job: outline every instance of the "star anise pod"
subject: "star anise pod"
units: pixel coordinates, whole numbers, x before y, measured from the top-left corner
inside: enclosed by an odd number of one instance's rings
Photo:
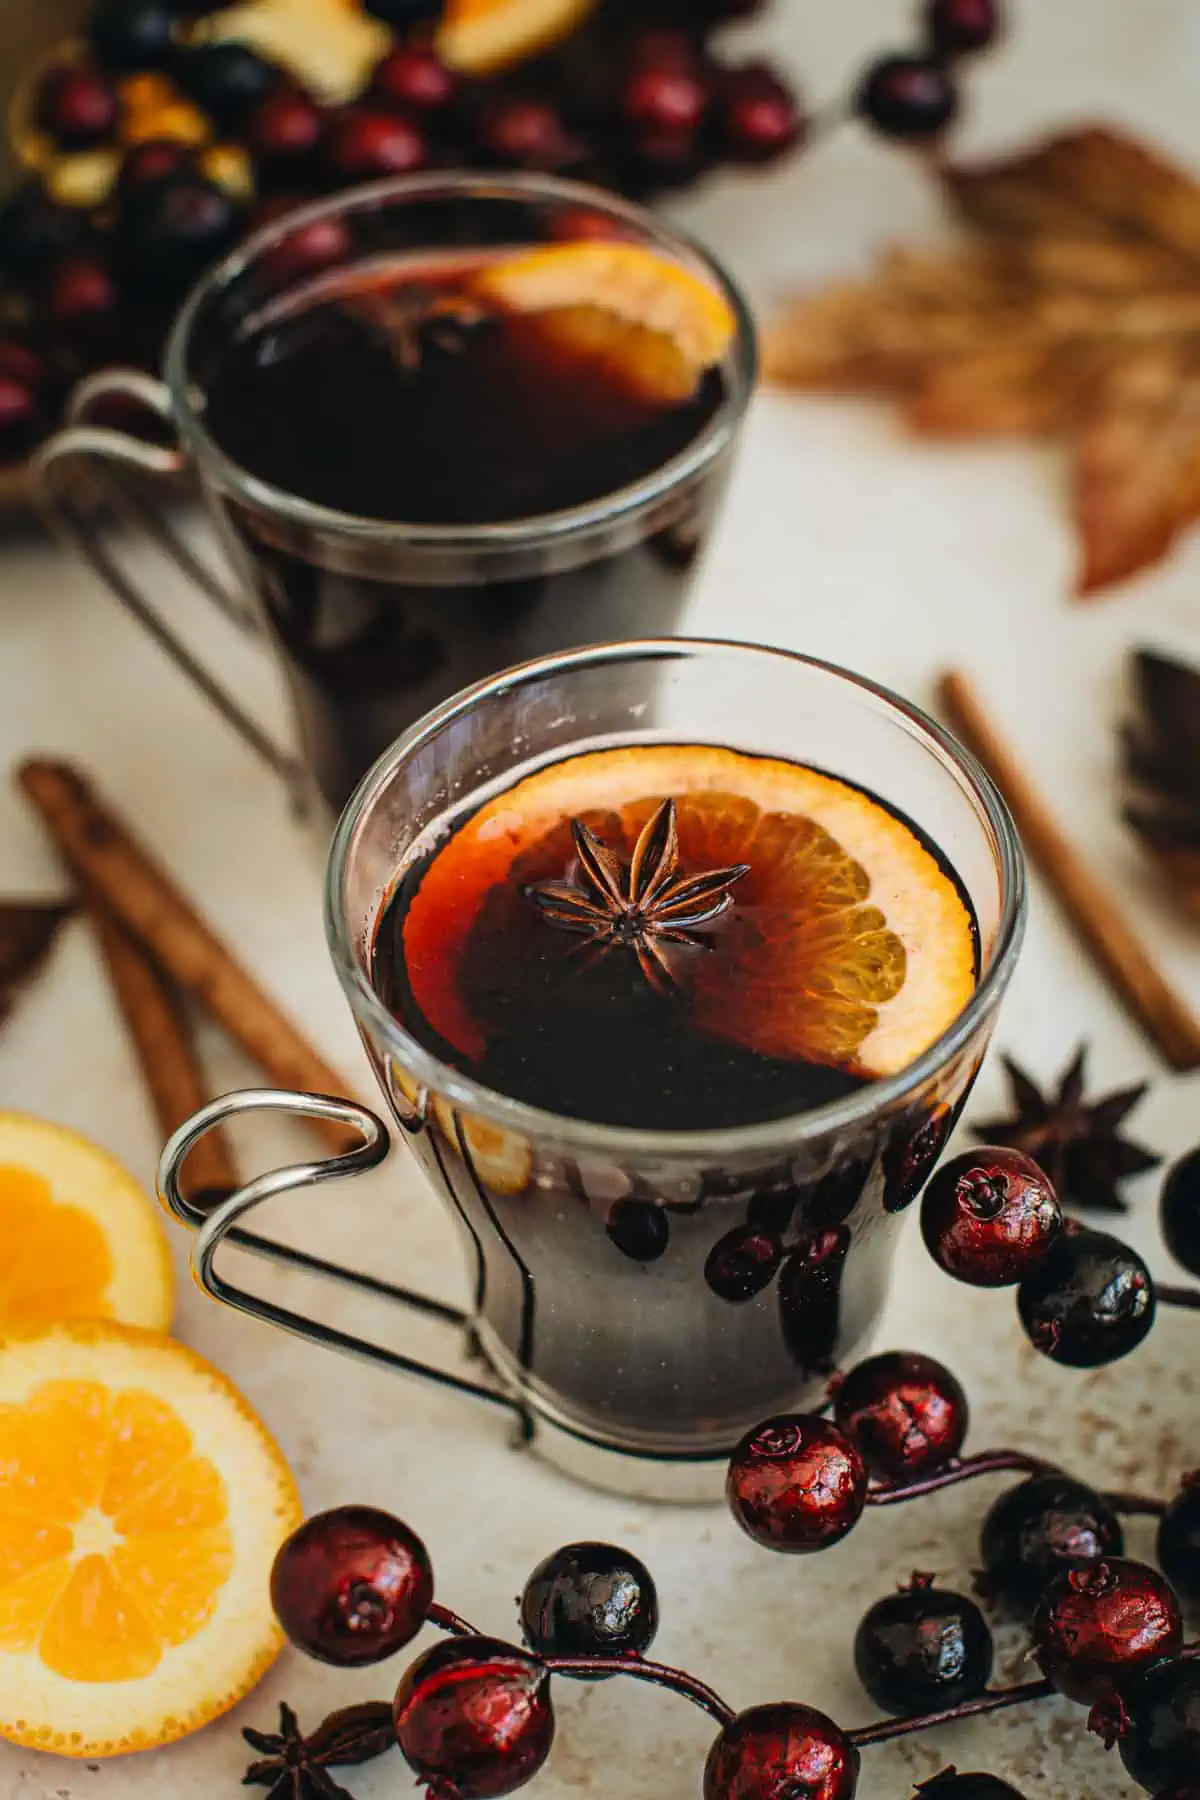
[[[537,884],[526,892],[550,922],[591,938],[599,955],[622,945],[634,951],[644,975],[657,992],[670,992],[675,980],[665,952],[665,944],[711,947],[695,928],[712,922],[730,906],[732,886],[750,871],[747,863],[688,876],[677,874],[679,855],[675,802],[664,799],[638,835],[628,866],[600,841],[580,819],[571,820],[577,860],[576,881]]]
[[[351,1795],[328,1774],[329,1767],[361,1764],[385,1753],[396,1742],[392,1710],[387,1702],[366,1702],[332,1712],[314,1732],[306,1737],[301,1733],[295,1712],[285,1703],[280,1704],[280,1730],[270,1735],[245,1727],[243,1737],[260,1758],[249,1766],[243,1778],[243,1785],[259,1785],[269,1789],[268,1800],[352,1800]]]
[[[1154,652],[1139,650],[1133,655],[1136,713],[1123,732],[1124,765],[1134,790],[1124,816],[1161,867],[1175,897],[1200,916],[1200,670]]]
[[[981,1140],[1021,1150],[1041,1166],[1064,1203],[1113,1213],[1129,1210],[1118,1190],[1120,1180],[1158,1166],[1162,1158],[1120,1134],[1119,1127],[1145,1094],[1145,1082],[1089,1103],[1083,1099],[1087,1050],[1081,1046],[1060,1080],[1056,1094],[1043,1093],[1010,1057],[1001,1058],[1009,1079],[1016,1112],[1012,1118],[992,1120],[973,1128]]]

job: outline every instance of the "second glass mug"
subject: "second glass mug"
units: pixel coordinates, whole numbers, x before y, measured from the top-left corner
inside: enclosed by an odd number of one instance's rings
[[[197,1234],[192,1267],[209,1294],[291,1331],[512,1408],[534,1450],[583,1479],[648,1498],[713,1498],[733,1443],[763,1417],[815,1403],[831,1368],[860,1352],[881,1311],[902,1217],[937,1160],[972,1085],[1018,952],[1025,910],[1021,854],[1006,807],[980,766],[918,709],[855,675],[809,659],[747,644],[670,639],[601,646],[528,664],[476,686],[433,711],[383,755],[343,813],[329,854],[325,903],[328,946],[380,1088],[403,1136],[459,1225],[473,1294],[465,1312],[260,1239],[252,1247],[460,1325],[483,1360],[484,1381],[428,1366],[292,1312],[226,1281],[214,1265],[219,1244],[261,1200],[377,1165],[388,1152],[387,1129],[375,1115],[348,1101],[259,1089],[213,1102],[172,1137],[160,1163],[160,1197]],[[372,984],[373,935],[399,869],[455,811],[580,748],[642,742],[706,742],[807,763],[863,787],[914,822],[954,868],[978,918],[980,957],[978,986],[953,1024],[910,1067],[812,1111],[734,1129],[659,1132],[596,1125],[517,1102],[442,1062],[400,1026]],[[357,1147],[331,1160],[265,1174],[207,1213],[184,1198],[180,1176],[189,1150],[204,1132],[239,1114],[265,1108],[339,1121],[360,1135]],[[736,1305],[705,1284],[704,1265],[716,1243],[751,1220],[767,1221],[785,1250],[775,1281]],[[634,1261],[605,1229],[614,1208],[634,1202],[662,1216],[661,1254]]]
[[[672,632],[719,502],[756,371],[754,332],[745,304],[708,253],[638,207],[586,186],[542,176],[442,174],[395,178],[296,209],[256,232],[200,282],[179,313],[168,340],[162,381],[135,370],[107,369],[81,383],[72,399],[69,425],[46,442],[37,459],[39,486],[54,523],[249,743],[287,780],[298,808],[335,817],[359,778],[396,735],[446,696],[512,662],[584,644]],[[205,429],[205,385],[248,318],[277,303],[313,270],[296,271],[295,247],[313,227],[336,221],[345,255],[320,262],[321,278],[435,255],[565,239],[583,210],[593,231],[645,245],[693,270],[725,297],[737,324],[721,370],[725,396],[687,449],[630,486],[566,511],[487,525],[417,525],[349,515],[273,487],[231,460]],[[243,628],[267,630],[291,698],[299,755],[274,743],[178,637],[129,571],[102,522],[112,509],[129,514],[186,576]],[[193,477],[245,593],[232,592],[175,531],[152,484]],[[172,448],[104,423],[114,404],[141,409]]]

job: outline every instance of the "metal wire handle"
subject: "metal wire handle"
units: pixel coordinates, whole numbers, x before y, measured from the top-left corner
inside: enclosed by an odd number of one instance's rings
[[[216,1251],[226,1239],[253,1254],[440,1320],[460,1331],[470,1332],[472,1322],[468,1314],[431,1298],[240,1228],[237,1223],[268,1199],[375,1169],[386,1159],[390,1146],[387,1128],[377,1115],[357,1103],[322,1095],[267,1088],[238,1091],[207,1104],[174,1132],[162,1151],[156,1180],[160,1201],[171,1214],[197,1234],[190,1259],[193,1276],[203,1291],[219,1302],[307,1340],[398,1372],[413,1375],[519,1414],[522,1408],[511,1395],[371,1342],[281,1306],[228,1281],[215,1268]],[[363,1142],[341,1154],[268,1172],[239,1188],[212,1208],[204,1209],[185,1199],[179,1177],[190,1150],[208,1132],[235,1118],[256,1112],[274,1112],[338,1122],[358,1131]]]

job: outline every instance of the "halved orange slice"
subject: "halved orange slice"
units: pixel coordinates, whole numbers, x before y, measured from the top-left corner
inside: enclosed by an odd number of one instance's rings
[[[628,860],[641,827],[666,796],[676,800],[680,874],[748,864],[720,930],[718,956],[696,956],[687,963],[686,1001],[699,1028],[770,1056],[839,1066],[868,1077],[900,1071],[941,1035],[965,1005],[977,981],[974,922],[953,879],[906,824],[860,789],[805,766],[710,746],[654,744],[587,753],[539,770],[477,811],[434,857],[403,923],[405,963],[413,997],[436,1032],[473,1061],[485,1052],[481,1029],[457,989],[455,974],[476,919],[490,892],[499,885],[560,879],[572,856],[568,818],[581,817],[609,849]]]
[[[169,1743],[227,1710],[263,1675],[282,1643],[269,1601],[268,1576],[275,1552],[303,1514],[281,1451],[226,1378],[184,1347],[160,1335],[109,1323],[75,1322],[0,1346],[0,1735],[16,1743],[79,1758],[96,1758]]]
[[[16,1113],[0,1113],[0,1334],[9,1329],[31,1330],[68,1317],[101,1317],[158,1330],[167,1328],[172,1309],[173,1281],[167,1243],[156,1207],[132,1176],[107,1152],[62,1125]]]

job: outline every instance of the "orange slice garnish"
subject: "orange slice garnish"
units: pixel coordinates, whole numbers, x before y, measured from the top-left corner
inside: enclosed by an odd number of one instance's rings
[[[0,1735],[17,1743],[80,1758],[96,1758],[172,1742],[227,1710],[258,1681],[282,1643],[269,1601],[268,1576],[275,1552],[303,1514],[282,1453],[226,1378],[184,1347],[154,1333],[103,1322],[76,1322],[0,1346]]]
[[[953,879],[907,825],[861,790],[808,767],[707,746],[642,745],[584,754],[540,770],[481,808],[445,845],[427,870],[403,924],[405,966],[414,999],[434,1031],[473,1061],[484,1053],[483,1033],[456,986],[456,969],[487,895],[500,885],[560,879],[571,858],[568,817],[581,817],[611,849],[628,860],[638,833],[663,797],[676,799],[681,874],[748,863],[720,929],[719,953],[689,962],[685,997],[699,1028],[766,1055],[840,1066],[863,1076],[882,1076],[901,1070],[939,1037],[966,1004],[976,984],[974,923]]]
[[[157,1209],[131,1175],[108,1153],[61,1125],[15,1113],[0,1113],[0,1322],[0,1333],[13,1328],[27,1331],[66,1318],[108,1318],[161,1331],[170,1322],[173,1288],[170,1260]]]

